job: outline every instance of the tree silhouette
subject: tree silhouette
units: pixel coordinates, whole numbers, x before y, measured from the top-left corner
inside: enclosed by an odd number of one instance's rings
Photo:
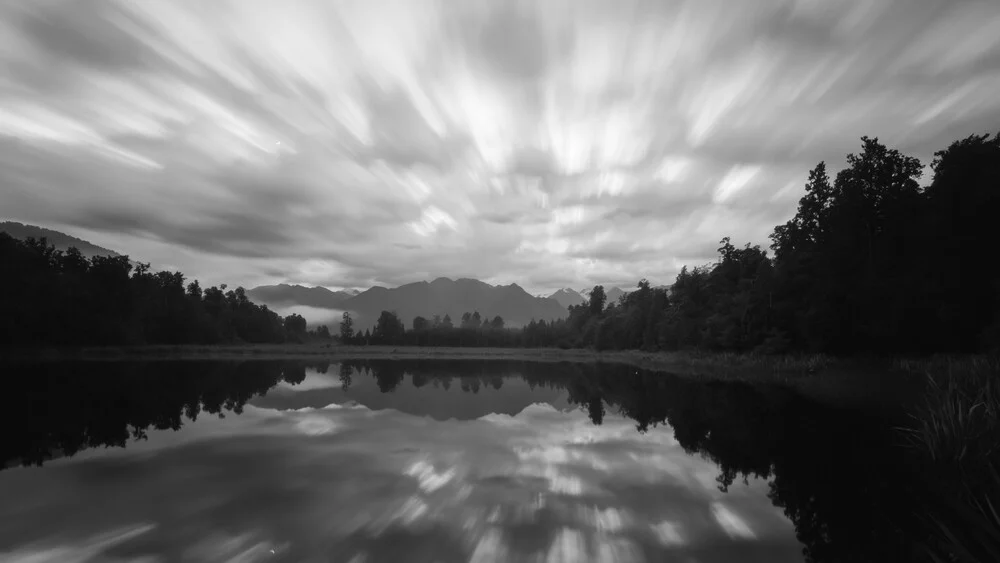
[[[589,297],[589,310],[592,315],[598,315],[602,313],[605,307],[606,300],[606,296],[604,288],[602,285],[596,285],[592,290]]]
[[[353,325],[354,325],[353,319],[348,311],[344,311],[342,315],[342,320],[340,324],[340,338],[342,343],[349,344],[354,340],[355,333]]]
[[[306,333],[306,320],[301,315],[295,314],[284,317],[284,328],[289,337],[298,340],[302,340]],[[240,299],[245,299],[241,297]]]
[[[405,328],[402,322],[398,317],[395,312],[386,311],[382,311],[377,321],[371,338],[379,344],[399,344],[405,332]]]
[[[283,319],[266,307],[252,303],[242,288],[212,287],[203,290],[196,280],[184,285],[184,276],[178,272],[151,272],[148,264],[132,264],[126,256],[84,258],[78,250],[58,251],[45,240],[19,240],[0,232],[0,261],[6,268],[0,281],[0,346],[15,348],[38,346],[170,344],[208,344],[238,341],[253,343],[285,341],[287,334]]]
[[[350,364],[343,362],[339,365],[338,372],[338,376],[341,382],[341,387],[343,391],[347,391],[350,387],[352,383],[353,368]]]
[[[383,393],[391,392],[401,384],[405,376],[405,371],[404,364],[400,362],[391,360],[372,360],[368,362],[372,374],[376,380],[379,390]]]

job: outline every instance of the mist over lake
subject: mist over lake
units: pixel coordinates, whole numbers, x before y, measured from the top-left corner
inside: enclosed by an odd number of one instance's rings
[[[274,311],[283,317],[295,314],[299,315],[305,318],[308,328],[313,329],[321,325],[326,325],[331,331],[335,331],[341,321],[344,310],[331,309],[301,305],[276,305],[269,307]]]

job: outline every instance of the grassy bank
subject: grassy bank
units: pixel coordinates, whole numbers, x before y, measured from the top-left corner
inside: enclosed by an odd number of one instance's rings
[[[923,375],[927,382],[925,397],[914,406],[910,423],[901,429],[914,455],[928,493],[924,517],[930,539],[926,547],[929,555],[934,561],[959,561],[977,563],[1000,561],[1000,358],[961,358],[941,357],[922,361],[905,360],[897,362],[898,368]]]

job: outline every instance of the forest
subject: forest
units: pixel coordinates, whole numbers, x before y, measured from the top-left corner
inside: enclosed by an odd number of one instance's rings
[[[390,312],[384,312],[373,332],[359,337],[342,324],[341,336],[359,343],[446,346],[504,346],[662,350],[694,349],[762,353],[808,352],[841,355],[997,352],[1000,345],[1000,271],[992,267],[988,247],[998,231],[994,223],[1000,215],[1000,135],[967,137],[934,154],[931,184],[921,188],[922,162],[864,136],[860,153],[847,156],[847,165],[832,181],[823,161],[812,170],[795,216],[772,231],[770,251],[748,244],[738,246],[728,237],[721,239],[716,263],[683,268],[671,288],[653,288],[645,279],[616,303],[607,303],[602,285],[594,287],[588,303],[570,307],[567,319],[531,322],[521,330],[504,330],[502,319],[487,321],[475,313],[455,327],[450,319],[415,319],[410,331]]]
[[[0,283],[0,345],[12,347],[53,346],[91,346],[110,345],[302,342],[312,338],[330,337],[326,326],[308,332],[304,317],[294,314],[283,318],[266,307],[249,301],[244,288],[229,289],[224,285],[202,289],[196,280],[185,285],[184,275],[178,272],[150,272],[149,263],[133,265],[127,256],[94,256],[86,259],[75,247],[65,252],[57,250],[43,239],[19,240],[0,232],[0,263],[4,265]]]
[[[772,230],[770,249],[722,238],[715,263],[683,268],[670,288],[653,288],[645,279],[616,303],[607,303],[602,286],[595,286],[588,303],[570,307],[566,319],[533,321],[523,328],[505,328],[503,318],[484,319],[474,310],[461,319],[416,317],[409,328],[391,311],[383,311],[373,330],[356,334],[348,312],[338,334],[342,343],[441,346],[539,347],[663,350],[696,349],[761,353],[902,354],[995,352],[1000,348],[1000,271],[993,267],[988,247],[996,234],[995,218],[1000,216],[1000,134],[968,136],[935,153],[929,185],[921,187],[922,162],[864,136],[860,153],[847,155],[847,164],[832,180],[823,161],[812,168],[795,216]],[[76,249],[60,252],[40,240],[19,241],[0,232],[0,261],[6,270],[0,278],[0,342],[7,346],[297,342],[331,337],[326,326],[307,332],[305,319],[295,314],[285,318],[249,300],[242,288],[211,287],[203,291],[196,280],[186,284],[182,273],[150,272],[148,264],[133,265],[126,256],[84,258]]]

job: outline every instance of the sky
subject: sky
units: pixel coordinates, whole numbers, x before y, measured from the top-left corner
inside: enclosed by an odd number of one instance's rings
[[[643,276],[655,284],[671,283],[682,266],[711,262],[722,236],[766,246],[772,228],[792,216],[809,170],[823,159],[835,172],[868,134],[929,164],[934,152],[963,136],[1000,131],[1000,4],[994,0],[614,0],[463,0],[223,1],[7,0],[0,10],[0,217],[53,228],[210,284],[300,283],[338,288],[388,286],[440,277],[474,277],[495,284],[517,283],[533,293],[603,284],[633,287]]]

